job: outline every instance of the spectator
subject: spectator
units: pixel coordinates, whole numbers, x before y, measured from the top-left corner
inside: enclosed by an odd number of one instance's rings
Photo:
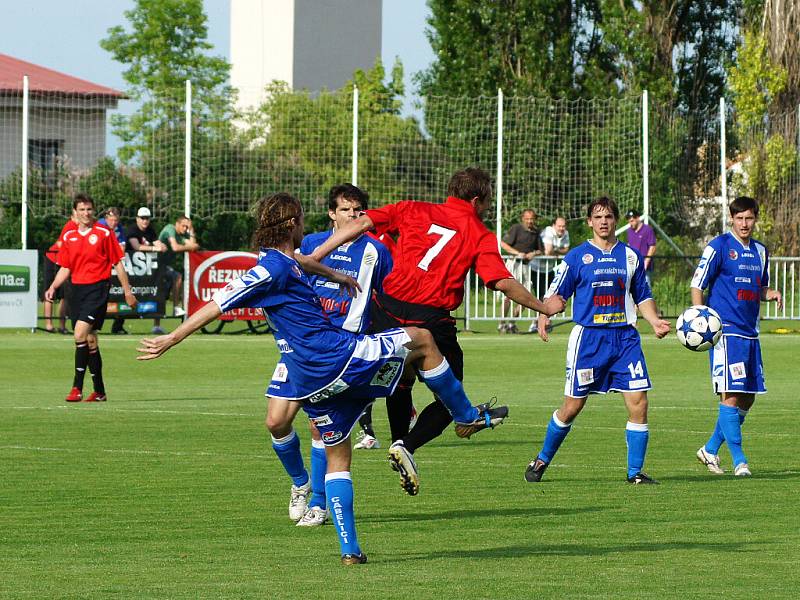
[[[116,207],[110,207],[105,212],[105,218],[98,220],[98,224],[105,226],[115,234],[117,241],[120,245],[124,253],[126,246],[126,238],[125,233],[120,223],[120,210]],[[117,335],[125,335],[128,333],[124,328],[124,319],[119,316],[114,316],[111,333]]]
[[[58,254],[63,244],[63,237],[65,233],[77,229],[78,225],[74,209],[72,215],[63,227],[58,238],[45,253],[44,270],[44,290],[51,286],[59,269]],[[68,311],[68,303],[66,291],[68,281],[62,286],[57,289],[54,299],[60,301],[58,313],[59,323],[58,333],[67,334],[66,323],[66,315]],[[45,332],[56,333],[52,320],[54,302],[44,300]]]
[[[536,221],[538,216],[533,209],[524,209],[521,214],[520,223],[514,224],[503,237],[500,243],[502,250],[513,258],[506,260],[506,266],[523,285],[531,286],[531,273],[537,272],[537,286],[544,293],[546,286],[546,280],[544,287],[539,285],[538,269],[539,265],[532,263],[534,257],[544,255],[544,248]],[[521,308],[518,304],[512,307],[511,300],[506,297],[503,303],[503,315],[510,315],[512,320],[506,321],[501,320],[498,326],[498,331],[502,333],[517,333],[517,329],[514,319],[519,316]]]
[[[140,207],[137,212],[136,220],[135,224],[129,227],[126,232],[127,240],[126,250],[128,253],[139,252],[158,252],[162,253],[166,252],[167,248],[159,239],[151,224],[151,211],[146,207]],[[160,328],[158,321],[154,321],[153,333],[163,333],[163,329]]]
[[[164,278],[169,282],[173,304],[173,316],[182,316],[186,313],[182,307],[182,297],[183,275],[173,267],[175,254],[198,250],[200,247],[196,240],[191,220],[187,217],[182,215],[177,219],[175,223],[164,226],[159,235],[159,242],[163,244],[166,250],[164,261],[166,266]],[[163,333],[160,323],[160,318],[155,318],[153,333]]]
[[[644,260],[645,273],[648,285],[652,286],[651,276],[653,269],[653,265],[652,258],[656,251],[656,238],[654,230],[648,225],[642,221],[640,212],[635,209],[631,209],[626,214],[629,226],[627,237],[627,243],[641,254]]]
[[[541,236],[544,248],[544,255],[549,256],[562,256],[566,254],[570,247],[570,239],[565,217],[557,216],[552,225],[546,227]]]

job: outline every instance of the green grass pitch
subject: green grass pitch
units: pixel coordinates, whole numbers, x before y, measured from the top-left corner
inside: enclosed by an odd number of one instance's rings
[[[63,400],[71,385],[72,341],[67,337],[16,332],[0,334],[0,549],[0,597],[17,598],[515,598],[791,598],[800,590],[800,518],[798,508],[800,417],[796,379],[800,336],[762,335],[769,393],[759,398],[745,425],[745,444],[754,477],[734,479],[727,450],[722,452],[726,476],[712,476],[693,456],[713,427],[717,404],[708,382],[707,359],[679,348],[673,336],[658,342],[645,326],[644,349],[655,388],[650,393],[650,444],[646,469],[662,486],[633,487],[625,484],[624,405],[619,395],[593,396],[540,485],[523,481],[524,468],[540,446],[547,421],[561,399],[567,327],[561,327],[548,345],[531,335],[497,336],[485,324],[483,333],[463,333],[468,393],[475,403],[496,396],[511,409],[505,425],[465,441],[451,431],[416,453],[422,481],[419,497],[405,497],[386,461],[387,424],[382,400],[375,406],[376,428],[384,449],[355,452],[353,469],[359,539],[370,560],[367,565],[343,568],[333,526],[301,531],[287,519],[289,482],[271,449],[263,423],[265,403],[262,393],[277,356],[271,336],[195,335],[155,363],[135,363],[136,336],[102,338],[109,403],[68,405]],[[308,459],[308,435],[303,419],[297,423]],[[431,396],[420,387],[415,405],[421,409]]]

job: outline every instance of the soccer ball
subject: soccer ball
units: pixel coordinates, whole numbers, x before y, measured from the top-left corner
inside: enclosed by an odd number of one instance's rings
[[[704,305],[695,305],[686,309],[678,318],[676,324],[676,334],[679,342],[685,347],[693,351],[707,351],[717,343],[722,334],[722,324],[719,314],[713,309]]]

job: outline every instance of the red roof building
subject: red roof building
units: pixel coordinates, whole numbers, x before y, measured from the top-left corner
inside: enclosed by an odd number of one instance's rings
[[[127,98],[122,92],[0,53],[0,179],[20,169],[22,163],[23,101],[23,77],[28,76],[29,103],[27,147],[29,172],[38,180],[53,179],[56,173],[87,173],[106,155],[106,112],[117,108],[118,100]]]

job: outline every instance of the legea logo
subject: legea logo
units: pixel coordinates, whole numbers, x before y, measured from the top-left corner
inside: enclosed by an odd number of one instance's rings
[[[18,292],[26,292],[30,290],[30,268],[26,266],[16,265],[0,265],[0,293]]]

